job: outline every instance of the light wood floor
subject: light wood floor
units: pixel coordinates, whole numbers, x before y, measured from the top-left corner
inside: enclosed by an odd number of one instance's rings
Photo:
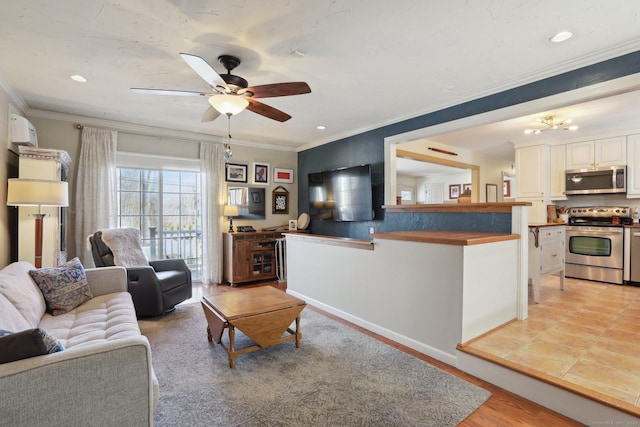
[[[528,319],[524,321],[514,321],[464,346],[465,350],[510,368],[578,393],[640,417],[640,322],[640,287],[623,286],[566,278],[564,291],[560,291],[558,276],[546,276],[542,281],[540,304],[534,304],[530,298]]]
[[[567,426],[580,426],[584,425],[494,385],[470,375],[451,366],[397,343],[366,330],[358,326],[311,306],[307,307],[313,309],[370,336],[380,340],[439,368],[487,390],[492,394],[489,400],[459,425],[466,427],[507,426],[554,426],[558,427]],[[210,285],[194,284],[193,297],[187,302],[198,302],[202,296],[222,292],[230,291],[234,289],[226,285]],[[286,290],[286,283],[270,283],[282,290]]]

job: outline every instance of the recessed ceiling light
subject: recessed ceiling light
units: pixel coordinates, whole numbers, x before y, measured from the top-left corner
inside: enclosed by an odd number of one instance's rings
[[[573,33],[569,31],[560,31],[549,39],[552,42],[557,43],[562,42],[567,40],[573,36]]]
[[[325,130],[326,128],[326,127],[322,125],[318,125],[317,128],[319,130]]]
[[[87,82],[87,79],[80,75],[73,75],[69,77],[71,78],[71,79],[77,82]]]

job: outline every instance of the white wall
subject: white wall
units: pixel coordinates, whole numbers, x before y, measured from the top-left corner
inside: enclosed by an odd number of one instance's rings
[[[0,188],[0,202],[4,207],[6,200],[7,186],[6,182],[9,177],[10,161],[9,152],[6,147],[8,142],[8,126],[9,104],[9,98],[6,92],[0,86],[0,171],[3,185]],[[14,208],[3,207],[0,211],[0,266],[6,266],[10,261],[10,250],[11,240],[9,218],[9,210]]]
[[[9,114],[12,112],[23,115],[19,109],[15,106],[6,90],[3,89],[5,83],[0,75],[0,175],[2,178],[0,188],[0,206],[4,206],[0,211],[0,268],[6,266],[11,260],[12,246],[17,255],[17,207],[6,207],[7,185],[7,179],[17,177],[18,160],[17,155],[8,150],[9,132]]]
[[[176,159],[198,160],[201,145],[198,139],[182,139],[173,135],[161,136],[162,129],[158,129],[158,136],[134,132],[131,125],[123,124],[123,130],[118,131],[118,151],[139,153],[151,156],[149,161],[138,166],[149,168],[160,168]],[[69,211],[69,229],[71,234],[75,221],[75,184],[77,177],[77,163],[79,158],[81,141],[81,131],[74,126],[75,121],[36,116],[30,116],[29,119],[36,128],[40,147],[64,150],[68,152],[72,160],[69,175],[70,206]],[[234,225],[253,225],[255,229],[287,224],[289,219],[297,219],[297,175],[293,184],[273,184],[271,177],[269,186],[264,186],[267,202],[266,220],[234,221]],[[297,169],[297,154],[294,150],[289,151],[270,149],[260,145],[244,146],[234,143],[232,163],[247,164],[250,171],[254,161],[270,163],[271,168],[277,167]],[[271,192],[279,185],[285,187],[290,195],[289,215],[271,213]],[[76,250],[73,236],[67,236],[69,257],[75,256]],[[110,128],[118,129],[118,122],[112,122]],[[251,186],[251,174],[249,174],[249,181],[247,185]]]
[[[287,290],[312,304],[374,332],[449,364],[456,365],[456,345],[516,318],[517,267],[517,240],[473,246],[422,243],[374,238],[373,250],[368,250],[325,244],[304,235],[287,235]]]

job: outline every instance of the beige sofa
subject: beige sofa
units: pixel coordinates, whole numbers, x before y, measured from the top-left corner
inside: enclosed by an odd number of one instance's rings
[[[35,268],[27,262],[16,262],[0,270],[0,329],[13,332],[40,328],[56,339],[65,348],[61,351],[0,364],[0,425],[14,426],[59,425],[141,426],[153,424],[153,412],[158,400],[158,383],[153,371],[150,347],[147,339],[140,333],[132,300],[127,290],[127,277],[124,267],[111,267],[85,270],[87,281],[93,297],[67,313],[54,316],[45,312],[46,306],[42,293],[28,273]]]

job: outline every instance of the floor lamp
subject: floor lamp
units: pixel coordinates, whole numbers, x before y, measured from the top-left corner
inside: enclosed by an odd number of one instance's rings
[[[34,179],[24,179],[17,178],[8,180],[7,201],[7,206],[38,206],[38,213],[34,214],[35,220],[35,268],[42,268],[43,220],[46,214],[42,213],[42,207],[47,206],[64,207],[68,206],[68,183],[61,181]]]

